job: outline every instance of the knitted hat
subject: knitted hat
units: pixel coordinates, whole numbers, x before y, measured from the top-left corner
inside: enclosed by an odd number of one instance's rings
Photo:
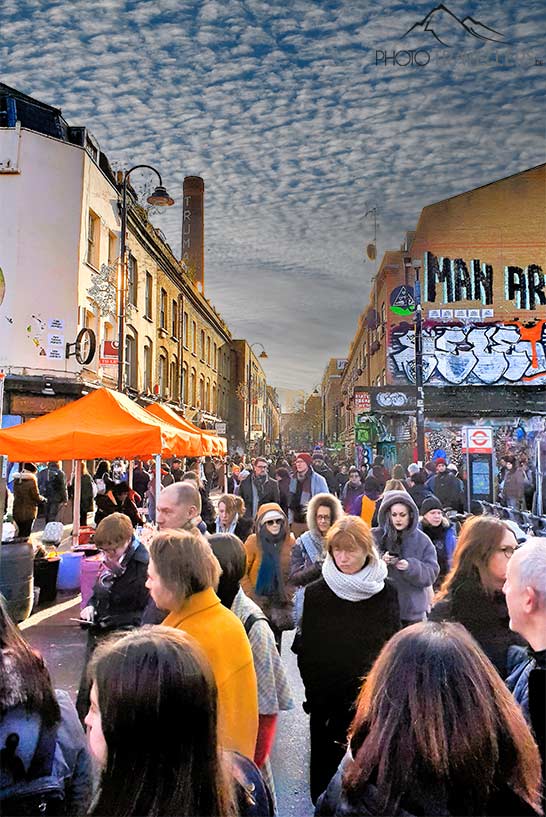
[[[256,516],[256,522],[257,526],[262,526],[267,520],[276,519],[284,520],[286,517],[281,507],[278,503],[265,503],[259,507]]]
[[[446,463],[446,459],[442,457],[439,457],[434,460],[434,464],[437,466],[442,464],[445,465]]]
[[[308,467],[312,467],[312,458],[310,454],[306,452],[302,452],[297,454],[295,459],[298,460],[302,460],[306,463]]]
[[[429,511],[438,509],[439,510],[444,510],[439,500],[435,496],[431,496],[426,498],[422,503],[420,507],[420,512],[422,516],[425,516]]]

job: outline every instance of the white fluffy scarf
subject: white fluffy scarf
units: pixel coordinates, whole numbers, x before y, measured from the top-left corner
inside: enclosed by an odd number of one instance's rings
[[[343,599],[354,602],[365,600],[382,591],[388,571],[385,563],[377,557],[370,561],[357,574],[344,574],[337,567],[331,555],[327,553],[322,570],[322,574],[327,584],[334,594]]]

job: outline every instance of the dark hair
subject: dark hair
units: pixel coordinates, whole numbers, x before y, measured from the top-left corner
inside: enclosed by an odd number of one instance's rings
[[[105,460],[101,460],[98,465],[95,474],[95,479],[103,478],[105,474],[108,474],[111,468],[109,461]]]
[[[398,463],[394,465],[392,472],[392,478],[399,480],[404,481],[406,477],[406,473],[404,467]]]
[[[413,483],[415,485],[424,485],[427,478],[428,478],[422,469],[411,474],[409,478]]]
[[[112,491],[115,497],[118,498],[124,494],[129,494],[130,490],[128,482],[124,481],[119,483],[114,484]]]
[[[239,538],[233,534],[227,533],[220,533],[209,536],[208,540],[211,548],[219,563],[222,571],[218,585],[217,595],[226,607],[230,608],[239,589],[241,580],[246,573],[246,554],[243,544]]]
[[[488,802],[496,790],[508,787],[540,813],[540,757],[531,733],[516,702],[479,646],[461,624],[418,623],[397,633],[383,648],[364,684],[357,703],[357,711],[351,729],[351,748],[354,761],[347,769],[343,781],[350,801],[358,798],[372,778],[377,789],[379,814],[397,814],[401,806],[410,808],[416,780],[432,792],[445,796],[451,814],[485,815]]]
[[[39,713],[45,726],[50,727],[60,722],[61,716],[59,707],[47,668],[41,656],[32,649],[23,638],[9,614],[4,598],[0,593],[0,719],[10,707],[18,704],[23,705],[27,713]]]
[[[23,463],[23,470],[34,474],[37,473],[37,468],[35,464],[31,462],[27,462]]]
[[[107,761],[102,773],[99,792],[91,813],[97,815],[149,815],[171,817],[182,815],[208,816],[235,815],[231,785],[224,769],[217,741],[217,688],[209,663],[195,640],[183,632],[167,627],[144,627],[119,639],[113,639],[97,649],[91,667],[91,677],[96,686],[103,732],[107,748]]]
[[[490,559],[498,548],[508,530],[514,537],[514,548],[516,544],[516,539],[512,529],[501,520],[491,515],[470,517],[463,523],[453,556],[452,568],[446,576],[435,598],[436,601],[445,597],[449,590],[477,573],[485,590],[490,591],[487,580],[487,568]]]

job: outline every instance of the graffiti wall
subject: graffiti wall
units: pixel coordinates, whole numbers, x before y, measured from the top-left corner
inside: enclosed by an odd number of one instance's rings
[[[457,324],[433,324],[426,322],[423,327],[423,380],[425,384],[442,386],[459,385],[537,385],[546,384],[546,321],[514,322],[463,325]],[[389,347],[389,367],[391,384],[415,383],[414,336],[414,325],[407,323],[402,323],[391,328]]]

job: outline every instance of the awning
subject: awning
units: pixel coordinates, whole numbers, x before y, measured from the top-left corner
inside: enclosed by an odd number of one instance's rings
[[[160,454],[164,456],[186,456],[194,438],[192,432],[153,417],[124,394],[101,388],[48,414],[7,430],[0,431],[0,453],[6,455],[13,462],[23,461],[44,462],[51,460],[85,459],[145,456]]]
[[[185,418],[177,414],[167,406],[163,404],[154,403],[146,407],[145,411],[151,415],[176,427],[198,436],[199,440],[199,450],[192,454],[188,454],[185,456],[223,456],[227,454],[227,440],[213,431],[201,429]]]

